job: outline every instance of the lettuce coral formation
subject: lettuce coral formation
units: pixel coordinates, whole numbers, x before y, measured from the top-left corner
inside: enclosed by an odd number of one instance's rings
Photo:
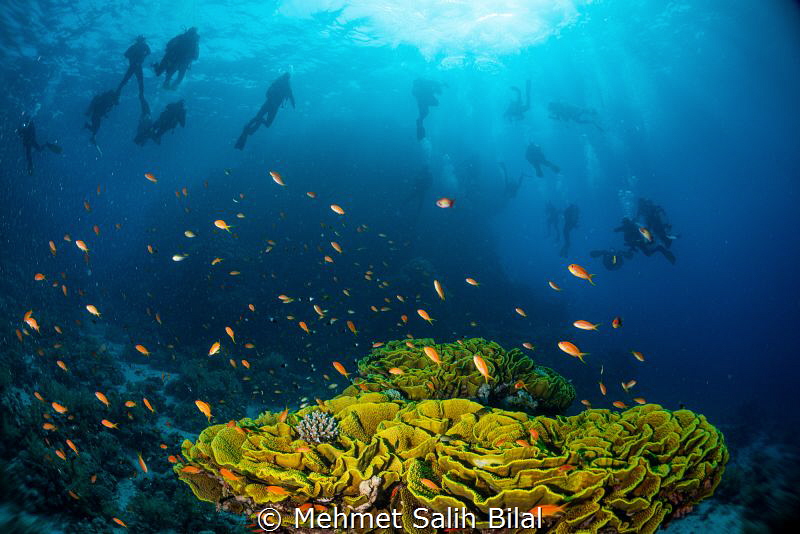
[[[535,414],[555,415],[563,412],[575,398],[575,389],[566,379],[551,369],[537,364],[518,349],[505,350],[498,344],[477,337],[444,344],[437,344],[431,339],[400,340],[388,342],[385,346],[373,350],[357,364],[362,381],[346,390],[345,394],[354,394],[359,391],[395,391],[408,400],[463,398],[473,399],[485,405]],[[477,354],[486,362],[491,379],[485,379],[476,368],[473,359]],[[433,347],[442,363],[436,364],[424,351],[424,347]]]
[[[489,508],[509,508],[527,511],[538,506],[561,505],[564,511],[544,516],[544,532],[653,532],[664,522],[684,515],[695,504],[713,493],[729,456],[721,434],[701,416],[686,410],[671,412],[651,403],[618,413],[592,409],[572,417],[552,419],[487,407],[466,399],[432,400],[405,402],[380,393],[343,395],[291,414],[282,423],[276,414],[266,413],[259,417],[206,428],[195,443],[183,442],[184,463],[173,468],[199,499],[216,503],[233,512],[251,515],[270,505],[284,514],[288,526],[296,508],[343,509],[369,513],[401,511],[404,531],[434,532],[417,528],[412,509],[431,513],[463,508],[476,515],[478,528],[486,528]],[[339,432],[336,442],[314,444],[301,440],[296,426],[307,414],[321,409],[337,419]]]

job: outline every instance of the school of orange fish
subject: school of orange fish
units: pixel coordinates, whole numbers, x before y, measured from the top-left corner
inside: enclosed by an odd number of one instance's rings
[[[34,316],[34,310],[29,310],[22,315],[22,325],[14,332],[21,343],[28,336],[41,335],[41,319],[46,316],[46,310]],[[584,358],[589,355],[572,342],[565,340],[557,343],[557,348],[567,355],[586,363]],[[566,269],[571,275],[594,285],[593,275],[577,264],[569,264]],[[70,408],[56,401],[48,401],[37,391],[33,396],[59,414],[67,414]],[[65,235],[63,240],[74,243],[87,262],[92,250],[84,240]],[[487,364],[480,355],[474,355],[474,366],[488,383],[492,379]],[[211,402],[198,399],[194,403],[210,423],[213,417]],[[580,319],[573,323],[574,328],[586,331],[597,331],[601,324]],[[209,341],[208,357],[212,357],[227,350],[220,339]],[[313,303],[313,310],[319,320],[326,319],[331,325],[337,321],[337,317],[328,317],[328,311]],[[313,333],[308,323],[290,314],[285,317],[295,323],[307,336]],[[433,290],[441,301],[446,301],[446,293],[441,280],[433,279]],[[434,364],[441,364],[440,356],[434,347],[426,346],[422,350]],[[231,233],[233,227],[221,218],[210,222],[216,229]],[[100,320],[103,316],[96,304],[84,304],[85,312]],[[455,199],[439,198],[435,205],[444,210],[454,207]],[[288,186],[279,172],[273,170],[268,172],[274,183],[282,187]],[[342,363],[333,360],[332,367],[349,381],[350,374]],[[62,272],[62,281],[53,280],[51,285],[67,296],[69,291],[63,281],[65,277]],[[419,308],[416,313],[420,319],[430,324],[435,320],[425,309]],[[607,396],[609,390],[603,380],[603,368],[601,365],[598,386],[602,396]],[[57,430],[49,413],[45,412],[43,428],[49,431]],[[341,205],[334,203],[328,207],[336,215],[344,217],[348,213]],[[330,241],[330,246],[337,255],[346,255],[345,248],[337,241]],[[636,379],[621,382],[621,389],[627,395],[637,383]],[[117,423],[103,419],[96,424],[110,431],[119,427]],[[238,344],[232,326],[225,326],[224,331],[231,344]],[[136,343],[133,348],[142,356],[150,356],[151,352],[144,344]],[[98,391],[93,394],[103,405],[110,406],[109,400],[104,393]],[[349,319],[344,322],[353,336],[359,333],[353,320]],[[44,283],[49,281],[45,274],[36,272],[33,277],[35,283]],[[284,304],[291,304],[295,299],[285,294],[278,294],[277,299]],[[482,285],[473,278],[467,276],[463,282],[478,289]],[[136,461],[144,474],[149,471],[140,453]],[[54,454],[66,462],[69,455],[61,448],[57,448]],[[370,310],[380,313],[392,310],[388,305],[374,306]],[[59,252],[55,242],[51,239],[48,244],[50,254],[54,256]],[[622,318],[614,317],[610,326],[616,330],[622,327]],[[73,441],[67,439],[65,445],[76,455],[80,454]],[[628,407],[622,400],[614,400],[610,404],[620,410]],[[153,173],[144,173],[145,179],[154,184],[160,183]],[[645,362],[642,352],[632,350],[631,354],[639,362]],[[70,372],[66,362],[60,359],[55,364],[65,372]],[[559,293],[563,290],[556,282],[549,280],[548,286]],[[155,410],[148,398],[142,398],[143,405],[151,412]],[[179,253],[172,256],[173,261],[182,262],[188,255]],[[563,511],[554,505],[553,509],[543,510],[545,516]],[[336,262],[332,255],[322,255],[323,264]],[[513,311],[523,318],[528,316],[522,307],[515,307]],[[397,325],[406,325],[409,321],[408,315],[402,314]],[[224,258],[216,257],[209,262],[212,267],[224,262]],[[195,240],[198,234],[186,229],[184,237]],[[371,268],[364,273],[365,280],[372,281],[374,273]],[[249,370],[252,362],[241,358],[238,363]],[[375,280],[381,289],[388,289],[390,282]],[[436,483],[427,479],[422,482],[437,492]],[[277,243],[267,240],[268,247],[263,251],[268,254]],[[179,197],[189,195],[186,187],[174,193]],[[59,335],[64,334],[61,326],[52,324],[52,329]],[[535,346],[527,341],[521,344],[526,350],[534,350]],[[269,491],[282,494],[286,489],[270,486]],[[102,234],[99,226],[93,224],[92,229],[96,237]],[[643,397],[633,397],[632,401],[639,404],[647,403]],[[394,296],[401,304],[406,302],[406,296],[398,294]],[[178,456],[171,455],[167,458],[172,464],[180,461]],[[248,302],[247,307],[251,313],[256,313],[256,305]],[[388,371],[392,374],[404,374],[402,369],[394,368]],[[122,520],[115,517],[112,522],[127,528]],[[92,208],[88,200],[84,202],[84,209],[89,213]],[[151,245],[147,245],[148,254],[155,254],[157,250]],[[304,195],[313,200],[318,197],[313,191]],[[370,345],[374,348],[384,345],[382,341],[375,341]],[[247,349],[254,349],[255,345],[249,342],[242,345]],[[278,417],[285,420],[288,413],[288,407]],[[129,399],[124,405],[129,408],[137,405]],[[359,233],[367,230],[366,224],[357,227]],[[341,291],[346,297],[350,297],[350,290],[346,288]],[[161,315],[157,312],[154,319],[161,325]],[[588,399],[580,401],[586,407],[592,406]],[[233,270],[228,273],[236,277],[241,272]],[[234,474],[222,472],[223,476],[236,478]],[[238,362],[231,358],[230,365],[236,367]],[[391,298],[384,297],[385,304],[390,304]],[[237,218],[244,219],[244,213],[237,213]],[[97,195],[101,195],[101,186],[97,187]],[[78,294],[83,298],[84,290],[78,290]],[[355,314],[354,310],[346,310],[349,315]],[[188,465],[185,470],[198,469]],[[78,499],[71,491],[71,498]],[[161,444],[163,450],[167,445]]]

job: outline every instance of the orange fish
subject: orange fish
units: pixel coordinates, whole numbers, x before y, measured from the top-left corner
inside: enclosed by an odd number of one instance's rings
[[[489,374],[488,366],[483,358],[480,355],[476,354],[473,357],[473,361],[475,366],[481,374],[485,379],[487,383],[492,378]]]
[[[180,471],[184,473],[191,474],[198,474],[202,472],[202,471],[203,470],[198,467],[194,466],[184,466]]]
[[[34,277],[34,280],[37,281],[42,281],[46,279],[45,275],[41,273],[36,273]]]
[[[330,242],[330,243],[332,247],[335,250],[339,253],[342,253],[343,251],[342,247],[336,242],[334,241]]]
[[[633,398],[633,402],[634,401],[638,404],[646,404],[646,400],[644,398],[640,397],[635,397],[637,398]]]
[[[276,171],[269,171],[269,173],[271,177],[275,183],[281,186],[285,186],[285,184],[283,180],[281,175]]]
[[[219,352],[220,348],[220,342],[218,341],[213,343],[209,350],[208,355],[211,356]]]
[[[124,406],[131,408],[136,406],[136,403],[133,401],[129,400],[124,403]]]
[[[645,361],[645,359],[642,353],[637,351],[631,351],[633,355],[638,361],[643,362]]]
[[[106,396],[102,393],[98,391],[99,392],[95,392],[95,397],[96,395],[97,399],[108,407],[110,404]]]
[[[559,466],[557,470],[562,473],[565,473],[571,470],[575,469],[575,467],[571,465],[567,464],[561,466]]]
[[[241,360],[241,363],[245,368],[250,369],[250,364],[248,360]]]
[[[308,334],[311,334],[309,329],[307,325],[304,321],[299,321],[299,327]]]
[[[101,420],[101,424],[106,427],[111,429],[115,429],[118,428],[118,424],[113,423],[106,419],[102,419],[104,420]]]
[[[469,284],[477,287],[477,286],[481,285],[474,279],[472,278],[466,278],[465,281]]]
[[[100,229],[98,225],[94,225],[93,228],[94,233],[99,236],[100,232]]]
[[[224,468],[220,468],[219,472],[222,477],[228,480],[236,481],[240,480],[240,477],[236,476],[230,469]]]
[[[585,363],[583,357],[590,353],[584,353],[579,350],[577,346],[572,343],[568,341],[562,341],[558,343],[558,348],[567,354],[574,357],[578,358],[583,363]]]
[[[326,263],[333,263],[333,258],[330,256],[327,255],[323,258]]]
[[[552,281],[548,281],[549,286],[554,290],[557,291],[561,291],[561,289],[556,283]]]
[[[627,405],[624,403],[620,401],[615,401],[611,404],[615,407],[620,408],[618,409],[623,409],[627,408]]]
[[[255,306],[252,304],[248,304],[248,307],[251,312],[255,312]]]
[[[230,232],[230,228],[232,228],[232,227],[228,225],[225,221],[220,219],[221,220],[216,220],[214,221],[214,225],[218,228]]]
[[[621,383],[622,388],[626,393],[633,387],[637,384],[637,380],[629,380],[631,381]]]
[[[522,308],[517,307],[515,310],[516,313],[523,317],[527,317],[526,313],[525,312]]]
[[[45,400],[41,394],[37,391],[34,391],[34,394],[35,398],[42,402],[45,402]]]
[[[231,327],[226,326],[225,329],[227,335],[229,336],[233,343],[235,343],[234,331],[233,330]]]
[[[49,247],[52,255],[56,256],[56,247],[53,241],[51,241],[53,240],[49,241]]]
[[[531,428],[530,427],[529,432],[531,436],[531,442],[534,443],[538,441],[540,437],[538,432],[535,428]]]
[[[588,408],[591,408],[591,402],[585,399],[583,399],[579,402]]]
[[[155,183],[157,182],[157,178],[151,173],[145,173],[144,176],[147,180],[152,182]]]
[[[66,461],[67,459],[66,455],[64,451],[60,449],[59,449],[55,451],[56,455],[63,460]]]
[[[209,404],[201,400],[195,400],[195,404],[200,411],[206,416],[209,422],[212,416],[211,412],[211,408]]]
[[[175,455],[171,455],[167,458],[170,463],[178,463],[179,459]]]
[[[607,393],[607,389],[604,383],[602,381],[598,383],[601,394],[605,396]]]
[[[143,404],[148,408],[149,412],[150,410],[153,414],[155,411],[147,398],[143,398]]]
[[[345,213],[345,212],[340,206],[336,204],[332,204],[331,206],[330,204],[330,209],[337,214],[342,215],[346,214]]]
[[[82,251],[87,253],[90,251],[84,241],[80,240],[76,240],[75,243],[78,248]]]
[[[51,405],[54,410],[58,413],[63,414],[67,412],[68,408],[56,402],[52,402]]]
[[[148,468],[145,462],[142,457],[141,453],[138,453],[138,462],[140,467],[144,473],[148,473]]]
[[[91,314],[95,316],[100,317],[101,315],[96,306],[90,304],[85,307],[87,311]]]
[[[310,198],[316,198],[316,193],[312,191],[310,191],[305,194]]]
[[[140,344],[136,344],[138,345],[135,345],[135,349],[142,354],[146,356],[147,356],[151,355],[147,348]]]
[[[558,505],[550,504],[548,505],[543,505],[532,508],[529,513],[537,517],[541,514],[541,517],[550,517],[565,511],[566,504]]]
[[[445,209],[450,208],[454,206],[455,200],[451,198],[444,197],[440,197],[436,202],[437,207]]]
[[[589,274],[584,268],[579,265],[575,264],[570,264],[568,267],[569,272],[576,277],[589,281],[592,285],[596,285],[593,281],[594,274]]]
[[[445,300],[445,297],[443,289],[439,281],[438,280],[434,280],[434,288],[441,300]]]
[[[24,322],[32,329],[36,331],[37,333],[40,332],[40,328],[37,321],[34,317],[30,316],[29,316],[25,318],[24,317]]]
[[[645,239],[645,241],[649,243],[653,241],[652,235],[650,231],[645,227],[639,227],[638,231],[639,231],[640,235]]]
[[[441,360],[439,355],[437,351],[434,347],[426,346],[423,349],[424,353],[435,363],[439,365],[441,364]]]
[[[285,423],[288,417],[288,408],[287,406],[278,416],[278,421],[281,423]]]
[[[69,371],[68,367],[66,365],[64,361],[58,360],[56,363],[61,369],[65,371]]]
[[[426,478],[423,478],[419,480],[422,484],[431,490],[436,492],[441,491],[441,488],[436,484],[432,481]]]
[[[534,350],[535,346],[531,343],[529,342],[525,342],[521,345],[525,348],[529,350]]]
[[[419,316],[430,324],[432,325],[433,319],[429,316],[428,312],[423,309],[418,309],[417,312]]]
[[[335,369],[342,375],[347,378],[349,375],[345,368],[340,362],[336,361],[335,360],[332,364]]]
[[[347,322],[347,326],[350,331],[354,334],[356,334],[358,333],[354,324],[353,321],[349,320]]]
[[[66,442],[67,446],[77,455],[79,455],[78,449],[77,448],[75,444],[69,439],[67,439]]]
[[[150,254],[154,254],[155,251],[153,246],[149,244],[147,245],[147,249]]]
[[[622,325],[622,318],[618,316],[612,320],[612,326],[615,330],[616,329],[620,328]]]
[[[600,324],[594,324],[584,320],[578,320],[573,323],[573,326],[579,329],[586,330],[594,330],[596,331]]]
[[[116,523],[124,528],[128,528],[126,524],[120,519],[115,517],[114,517],[111,519]],[[154,179],[150,181],[155,181],[155,179]]]
[[[408,322],[408,318],[407,315],[403,314],[402,316],[401,314],[401,320],[403,323],[407,323]]]
[[[527,390],[527,387],[524,381],[520,379],[516,382],[515,382],[514,386],[515,390],[518,390],[523,389]]]
[[[389,373],[393,375],[402,375],[406,373],[401,369],[397,367],[393,367],[388,370]]]
[[[290,493],[285,489],[279,486],[267,485],[269,486],[265,486],[266,491],[277,495],[290,495]]]

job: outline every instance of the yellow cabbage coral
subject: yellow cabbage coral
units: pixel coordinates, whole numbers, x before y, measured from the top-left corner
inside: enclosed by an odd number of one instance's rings
[[[486,407],[465,399],[431,400],[403,403],[384,395],[371,393],[353,396],[343,395],[323,404],[340,423],[338,440],[330,443],[302,443],[294,426],[279,422],[270,414],[230,426],[215,425],[202,432],[196,443],[184,442],[185,464],[175,465],[175,471],[199,497],[238,513],[255,514],[269,503],[284,515],[284,527],[291,526],[296,508],[312,506],[376,514],[396,511],[405,532],[435,532],[433,523],[421,525],[422,519],[459,510],[479,528],[498,527],[496,512],[509,509],[518,514],[538,509],[543,511],[541,532],[654,532],[665,520],[683,515],[693,505],[712,494],[721,477],[728,455],[721,434],[701,416],[685,410],[670,412],[656,405],[643,405],[620,413],[593,409],[572,417],[551,419]],[[321,407],[314,406],[289,415],[290,423]],[[508,519],[509,532],[523,532],[527,528]]]

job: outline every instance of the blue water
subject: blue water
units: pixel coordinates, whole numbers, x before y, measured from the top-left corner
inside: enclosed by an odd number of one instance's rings
[[[573,379],[579,397],[600,408],[628,398],[618,383],[636,379],[634,393],[668,408],[689,407],[721,426],[746,423],[752,431],[796,424],[798,284],[798,177],[800,173],[800,10],[789,1],[616,2],[604,1],[404,2],[397,1],[143,2],[7,1],[0,8],[0,140],[3,345],[16,352],[23,313],[32,308],[52,346],[55,323],[72,334],[121,344],[121,364],[150,362],[153,373],[178,372],[180,362],[204,361],[212,341],[228,341],[222,328],[232,325],[239,340],[256,343],[259,356],[284,353],[287,364],[246,406],[229,407],[231,416],[298,405],[300,396],[324,396],[332,359],[352,368],[372,343],[411,335],[445,342],[469,335],[491,338],[510,348],[529,340],[537,346],[531,357]],[[91,145],[83,113],[93,95],[115,87],[127,67],[123,54],[138,33],[145,35],[153,53],[145,62],[145,94],[155,117],[169,102],[185,99],[187,124],[142,147],[133,144],[139,113],[135,79],[130,81]],[[637,198],[648,198],[665,209],[674,232],[674,266],[660,255],[636,255],[616,271],[608,271],[589,251],[624,246],[615,228],[623,217],[634,215]],[[200,55],[176,91],[164,90],[149,65],[162,57],[166,41],[192,25],[200,32]],[[271,127],[258,129],[241,152],[232,147],[243,126],[261,106],[267,86],[283,72],[290,72],[296,107],[284,106]],[[548,202],[560,209],[575,203],[581,214],[567,257],[546,233],[545,207]],[[35,175],[29,177],[16,129],[24,112],[34,115],[39,141],[58,141],[64,153],[34,152]],[[446,84],[425,121],[426,139],[415,137],[417,106],[410,90],[416,77]],[[547,105],[555,100],[597,110],[600,127],[550,119]],[[529,142],[537,143],[562,172],[537,177],[524,155]],[[502,117],[510,100],[531,79],[531,108],[518,123]],[[63,380],[50,355],[29,364],[30,380]],[[408,199],[417,173],[428,165],[434,179],[419,205]],[[504,198],[500,161],[512,179],[526,173],[517,196]],[[560,340],[572,340],[588,353],[585,366],[555,347]],[[595,287],[568,274],[570,262],[596,273]],[[87,374],[67,384],[94,393],[97,380]],[[581,332],[570,325],[579,318],[602,324],[597,332]],[[90,261],[62,236],[86,240]],[[64,272],[69,297],[49,284]],[[440,210],[434,202],[441,197],[455,198],[454,208]],[[425,308],[436,320],[431,326],[418,318],[416,308]],[[448,299],[441,301],[433,290],[434,278],[443,283]],[[407,277],[410,262],[424,263],[426,272]],[[154,353],[148,361],[132,349],[139,342]],[[213,227],[216,218],[234,226],[230,234]],[[103,316],[92,320],[84,305],[96,304]],[[286,188],[272,182],[269,170],[281,172]],[[299,300],[285,306],[276,298],[282,292]],[[360,331],[355,338],[343,324],[350,318]],[[239,376],[224,360],[217,372]],[[609,397],[600,396],[597,380],[609,385]],[[319,321],[312,304],[331,310]],[[614,316],[624,318],[621,330],[609,327]],[[299,319],[308,322],[312,336],[297,328]],[[328,209],[333,202],[346,210],[342,217]],[[647,361],[637,362],[629,351],[643,351]],[[328,242],[339,241],[345,254],[336,254]],[[59,247],[55,257],[47,250],[50,239]]]

